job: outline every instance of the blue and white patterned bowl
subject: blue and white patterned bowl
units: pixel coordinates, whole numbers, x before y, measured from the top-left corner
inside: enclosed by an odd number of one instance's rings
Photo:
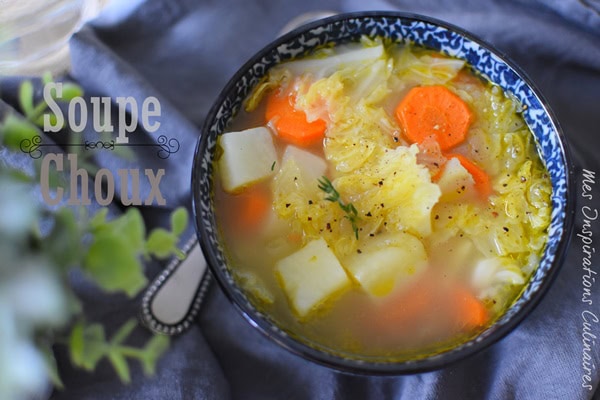
[[[395,12],[362,12],[335,16],[308,24],[284,35],[265,47],[240,68],[224,89],[206,118],[194,159],[192,185],[195,215],[200,242],[212,272],[227,295],[249,322],[282,346],[308,359],[339,369],[358,373],[399,374],[435,369],[479,351],[503,337],[531,312],[547,290],[560,266],[571,233],[573,216],[568,153],[564,137],[553,115],[535,87],[519,68],[489,45],[461,29],[427,17]],[[445,352],[424,358],[397,363],[372,362],[348,358],[333,354],[313,343],[309,345],[283,331],[250,303],[244,293],[234,282],[226,263],[213,210],[213,162],[217,140],[242,106],[242,102],[269,69],[278,63],[304,55],[321,46],[356,41],[363,35],[371,37],[384,37],[400,43],[410,42],[440,51],[445,54],[465,60],[488,79],[514,95],[524,106],[523,116],[535,137],[539,152],[550,174],[553,190],[551,219],[548,242],[539,265],[521,296],[500,319],[474,339]]]

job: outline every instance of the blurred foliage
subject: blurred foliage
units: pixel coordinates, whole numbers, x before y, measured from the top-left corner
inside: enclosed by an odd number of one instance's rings
[[[81,304],[69,282],[69,275],[73,269],[80,269],[86,277],[105,292],[120,292],[132,297],[137,295],[147,284],[143,271],[143,261],[151,257],[164,258],[174,255],[182,256],[176,245],[188,222],[188,212],[182,208],[173,211],[171,231],[159,227],[147,233],[140,211],[130,206],[121,216],[111,220],[107,219],[108,209],[102,209],[94,215],[88,215],[87,210],[64,207],[49,209],[36,199],[39,195],[39,162],[32,176],[22,170],[11,168],[0,158],[0,399],[14,399],[29,398],[44,392],[50,380],[59,389],[62,385],[52,349],[55,344],[65,344],[74,366],[92,371],[101,359],[107,359],[123,382],[130,382],[128,359],[138,360],[145,373],[153,374],[158,359],[168,347],[169,339],[164,336],[153,336],[141,349],[125,344],[137,324],[134,318],[129,320],[108,339],[102,325],[86,321]],[[44,101],[34,104],[34,85],[27,80],[20,86],[19,103],[23,117],[11,113],[0,122],[0,151],[17,150],[22,140],[29,139],[38,134],[47,107]],[[63,102],[82,95],[82,89],[70,83],[63,86]],[[45,76],[44,82],[50,81],[51,77]]]

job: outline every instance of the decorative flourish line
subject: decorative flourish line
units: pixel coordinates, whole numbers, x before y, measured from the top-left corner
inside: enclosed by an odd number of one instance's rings
[[[157,143],[139,144],[115,144],[115,146],[126,146],[149,147],[157,147],[161,148],[157,152],[157,156],[162,159],[167,159],[171,154],[175,153],[180,150],[180,145],[178,140],[174,138],[168,138],[164,135],[162,135],[157,138]]]
[[[99,148],[100,149],[110,150],[114,150],[115,145],[114,140],[110,140],[112,141],[105,141],[107,142],[99,141],[94,142],[90,141],[86,141],[84,144],[86,150]]]
[[[157,156],[162,159],[169,158],[170,155],[179,151],[180,145],[177,139],[173,138],[169,139],[164,135],[162,135],[157,138],[158,144],[157,144],[161,149],[157,152]]]
[[[32,158],[39,159],[42,155],[41,147],[51,146],[72,147],[82,147],[86,150],[92,150],[96,149],[113,151],[117,146],[134,147],[158,147],[157,156],[161,159],[165,159],[169,158],[171,154],[178,152],[180,148],[180,142],[175,138],[169,138],[164,135],[159,136],[156,143],[139,144],[133,143],[115,143],[114,140],[106,141],[86,141],[83,143],[77,143],[63,144],[59,143],[47,144],[42,143],[42,137],[37,135],[29,139],[23,139],[20,144],[20,148],[22,152],[28,154]]]
[[[29,139],[23,139],[20,144],[20,148],[22,152],[27,153],[34,159],[38,159],[42,156],[42,152],[39,148],[43,146],[47,146],[46,144],[42,144],[41,136],[37,135]]]

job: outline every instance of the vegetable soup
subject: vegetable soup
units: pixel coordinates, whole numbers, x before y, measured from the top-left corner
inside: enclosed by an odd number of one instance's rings
[[[522,108],[514,99],[476,73],[463,61],[412,45],[389,44],[365,38],[359,43],[321,49],[311,56],[278,65],[254,88],[243,109],[219,139],[215,173],[215,211],[232,275],[255,306],[271,317],[279,327],[308,344],[348,357],[395,362],[439,352],[469,340],[495,321],[516,299],[536,267],[547,238],[550,210],[551,184],[531,134],[520,113]]]

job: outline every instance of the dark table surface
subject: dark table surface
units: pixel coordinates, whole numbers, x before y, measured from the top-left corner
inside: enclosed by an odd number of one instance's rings
[[[461,26],[489,42],[521,66],[540,89],[560,121],[572,152],[577,202],[575,234],[582,228],[581,170],[600,171],[600,3],[596,0],[527,0],[483,1],[469,0],[375,1],[371,2],[320,0],[278,2],[261,0],[236,1],[150,0],[114,3],[72,39],[72,79],[82,84],[88,96],[132,96],[139,99],[154,95],[162,102],[162,129],[181,142],[181,151],[163,163],[168,172],[163,189],[169,207],[148,207],[142,210],[148,225],[165,225],[169,209],[190,203],[190,171],[193,150],[203,118],[222,87],[243,62],[274,38],[289,20],[308,11],[400,10],[428,15]],[[155,377],[147,377],[133,364],[133,384],[123,386],[107,364],[102,363],[94,374],[73,369],[64,353],[57,354],[66,390],[54,393],[54,399],[384,399],[591,399],[600,379],[600,341],[596,340],[592,348],[592,391],[584,388],[582,312],[587,309],[600,316],[600,283],[592,288],[594,305],[582,304],[582,242],[574,236],[564,264],[553,286],[533,313],[509,335],[483,352],[439,371],[400,377],[367,377],[342,374],[304,360],[275,345],[249,325],[228,302],[217,285],[211,287],[195,326],[172,342],[171,348],[159,363]],[[119,296],[104,296],[74,277],[90,318],[114,327],[138,312],[139,299],[130,300]],[[95,160],[100,166],[114,170],[126,162],[103,155]],[[154,276],[165,266],[151,262],[147,267],[148,277]],[[150,334],[142,329],[135,331],[136,340],[144,341]],[[592,223],[594,239],[600,236],[600,221]],[[137,160],[138,166],[151,167],[156,160]],[[600,338],[600,324],[593,323],[592,332]],[[594,255],[592,270],[599,271],[598,255]],[[593,186],[593,199],[600,199],[600,188]],[[190,227],[185,236],[195,235]]]

